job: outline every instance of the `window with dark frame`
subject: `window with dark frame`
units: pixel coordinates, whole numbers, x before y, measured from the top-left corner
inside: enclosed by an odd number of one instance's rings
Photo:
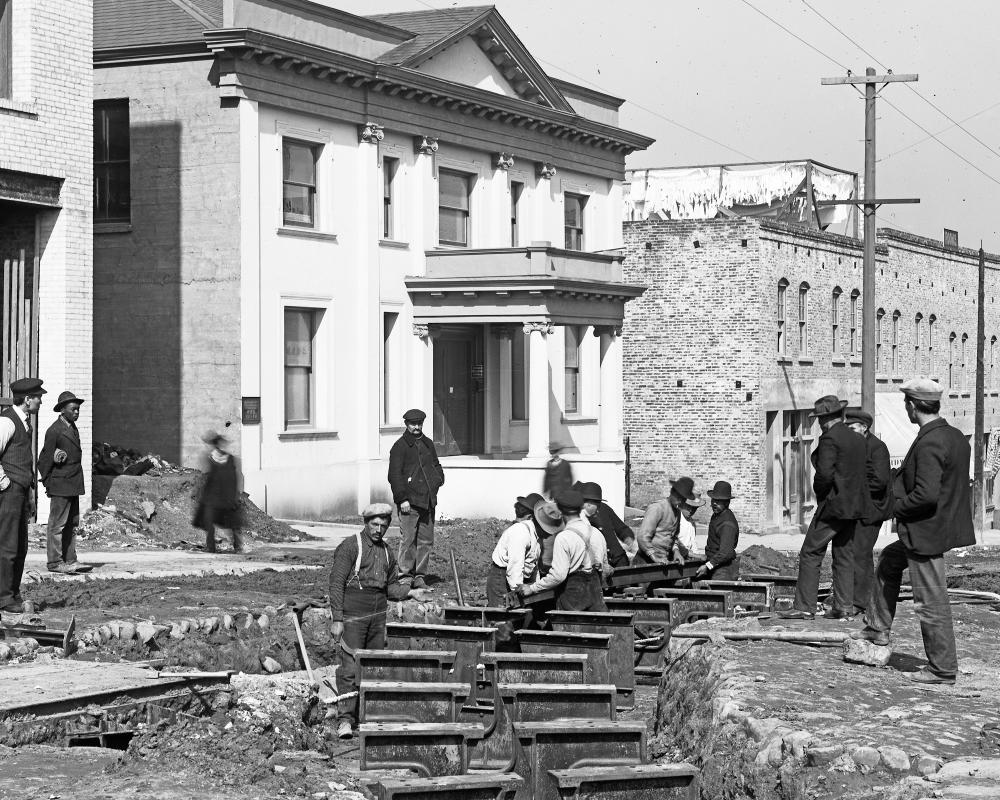
[[[891,339],[891,369],[893,375],[898,375],[900,366],[899,361],[899,339],[900,313],[897,309],[892,316]]]
[[[962,334],[961,341],[961,388],[965,389],[969,387],[967,362],[967,352],[968,334]]]
[[[384,157],[382,161],[383,181],[383,223],[382,238],[386,240],[393,240],[395,232],[394,218],[395,214],[395,179],[398,169],[400,159],[392,157]]]
[[[315,426],[315,382],[314,365],[316,334],[322,314],[322,310],[290,307],[284,310],[284,332],[285,428]]]
[[[841,287],[835,287],[832,293],[831,304],[831,351],[834,356],[839,355],[840,351],[840,300],[842,293]]]
[[[918,373],[921,369],[921,353],[923,342],[923,314],[917,313],[914,319],[914,371]]]
[[[927,364],[928,374],[932,376],[935,374],[935,352],[934,354],[935,342],[936,324],[937,320],[936,316],[932,314],[928,319],[927,336]]]
[[[879,308],[876,313],[876,330],[875,334],[876,344],[876,357],[875,362],[876,372],[884,374],[883,341],[883,322],[885,314],[884,309]]]
[[[283,138],[282,144],[283,166],[283,225],[297,227],[316,228],[317,164],[319,149],[317,145]]]
[[[510,222],[511,238],[511,247],[519,247],[519,241],[520,200],[524,187],[524,182],[511,181],[510,186],[510,199],[511,205],[510,210],[511,218]]]
[[[396,355],[396,344],[397,338],[394,334],[400,314],[396,312],[383,312],[383,319],[382,386],[383,396],[382,410],[383,424],[394,423],[398,418],[397,410],[394,406],[397,393],[398,367]]]
[[[13,97],[13,58],[12,53],[13,37],[12,32],[13,0],[0,0],[0,97],[9,99]]]
[[[527,408],[527,382],[526,361],[527,337],[523,331],[523,327],[517,326],[511,337],[511,419],[522,421],[528,419]]]
[[[777,354],[780,356],[785,355],[786,349],[786,332],[785,328],[786,314],[786,291],[789,283],[785,278],[778,281],[777,294],[777,309],[776,313],[777,327]]]
[[[949,337],[949,353],[948,376],[948,383],[949,389],[955,388],[955,376],[956,344],[957,336],[955,332],[952,332]]]
[[[859,291],[856,289],[852,291],[850,299],[850,353],[853,357],[859,353],[858,329],[858,300],[860,295]]]
[[[798,316],[799,332],[799,353],[800,357],[807,357],[809,353],[808,312],[808,297],[809,287],[808,283],[803,282],[800,286],[799,291]]]
[[[469,244],[470,204],[471,175],[440,168],[438,177],[439,189],[439,244],[466,248]]]
[[[564,202],[565,249],[580,251],[584,250],[584,210],[587,200],[586,196],[570,193],[564,193]]]
[[[564,396],[565,414],[579,413],[580,403],[580,352],[581,338],[579,326],[564,326],[564,347],[565,389]]]
[[[98,101],[94,103],[94,223],[127,223],[131,221],[130,197],[130,140],[128,99]]]

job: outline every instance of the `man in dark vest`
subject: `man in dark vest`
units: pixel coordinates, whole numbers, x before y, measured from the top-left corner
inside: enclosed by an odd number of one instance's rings
[[[63,391],[53,409],[59,416],[46,431],[44,443],[38,459],[38,473],[50,499],[50,507],[47,528],[47,567],[50,572],[72,573],[83,571],[77,561],[74,535],[80,518],[79,499],[85,492],[80,436],[76,425],[83,400],[69,391]]]
[[[833,576],[832,609],[824,616],[834,619],[844,619],[853,616],[853,576],[854,568],[852,540],[857,521],[865,515],[868,494],[865,480],[866,448],[864,439],[842,423],[846,402],[831,394],[818,399],[810,416],[817,418],[823,432],[812,455],[814,470],[813,486],[817,501],[817,506],[800,550],[799,570],[792,610],[781,614],[784,618],[811,619],[815,616],[820,568],[828,545],[832,544],[832,566]]]
[[[869,509],[856,526],[853,543],[854,555],[854,587],[853,600],[855,613],[862,613],[868,609],[874,582],[874,570],[873,549],[883,521],[891,518],[891,497],[888,490],[891,474],[889,448],[870,431],[873,421],[872,415],[858,407],[848,407],[845,412],[845,422],[854,431],[865,438],[867,455],[866,468],[866,480],[869,496]]]
[[[970,499],[970,446],[966,436],[939,416],[942,387],[931,379],[917,378],[903,384],[904,407],[911,422],[920,426],[916,439],[894,475],[891,489],[899,539],[886,547],[880,555],[872,601],[865,615],[866,627],[851,636],[887,646],[896,608],[903,571],[908,569],[916,614],[919,620],[928,666],[910,675],[912,681],[927,684],[954,684],[958,666],[944,555],[950,549],[972,545],[976,542]]]
[[[739,526],[736,518],[729,505],[733,497],[731,483],[720,480],[706,493],[710,500],[713,514],[709,523],[705,553],[706,562],[696,571],[696,578],[700,580],[712,579],[734,581],[738,579],[739,564],[736,553],[739,536]]]
[[[20,593],[20,586],[28,544],[28,518],[34,510],[35,496],[35,466],[31,415],[37,414],[45,391],[42,387],[43,381],[37,378],[24,378],[13,381],[10,387],[14,404],[0,412],[0,612],[23,613],[24,609]]]
[[[388,478],[394,501],[397,505],[401,535],[398,557],[401,581],[423,589],[434,536],[434,520],[438,489],[444,484],[445,477],[433,442],[421,432],[426,413],[419,409],[409,409],[403,416],[406,431],[393,445],[390,451]]]
[[[629,539],[634,539],[635,535],[632,530],[602,498],[602,488],[597,482],[579,482],[573,488],[579,492],[583,498],[583,513],[593,527],[603,535],[607,550],[607,558],[611,568],[627,567],[630,561],[622,543]]]

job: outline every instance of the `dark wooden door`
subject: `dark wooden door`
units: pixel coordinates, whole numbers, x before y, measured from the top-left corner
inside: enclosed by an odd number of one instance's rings
[[[483,329],[478,326],[457,326],[444,328],[434,340],[433,395],[434,399],[433,436],[439,456],[482,453],[484,434],[483,412],[484,392]]]

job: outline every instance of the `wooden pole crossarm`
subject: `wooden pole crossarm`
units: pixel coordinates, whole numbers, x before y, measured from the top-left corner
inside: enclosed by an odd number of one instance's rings
[[[921,203],[920,199],[916,198],[888,198],[884,199],[869,199],[821,200],[816,201],[817,206],[849,205],[862,206],[870,204],[874,205],[893,204],[906,204]]]
[[[837,85],[856,84],[906,82],[914,82],[919,80],[918,74],[887,74],[885,75],[854,75],[824,78],[821,78],[821,85]]]

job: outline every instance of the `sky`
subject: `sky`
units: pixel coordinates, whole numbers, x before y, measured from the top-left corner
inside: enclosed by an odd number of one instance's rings
[[[958,230],[960,245],[1000,252],[1000,60],[995,54],[1000,5],[988,0],[903,0],[822,2],[818,0],[715,0],[711,2],[574,0],[496,0],[497,9],[548,74],[624,98],[620,126],[657,139],[649,150],[632,154],[626,164],[631,168],[811,158],[829,165],[862,173],[864,161],[864,102],[851,86],[821,86],[820,78],[864,72],[867,67],[919,74],[919,82],[888,84],[878,102],[876,195],[885,198],[918,197],[921,204],[879,208],[878,224],[940,240],[943,228]],[[359,15],[483,4],[428,0],[323,0],[328,4]]]

